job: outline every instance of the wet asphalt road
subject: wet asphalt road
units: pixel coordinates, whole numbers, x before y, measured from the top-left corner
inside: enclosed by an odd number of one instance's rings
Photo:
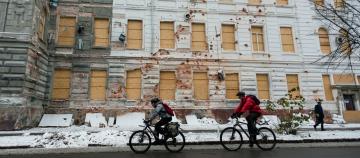
[[[360,147],[335,147],[317,148],[277,148],[271,151],[262,151],[257,148],[251,149],[242,149],[235,152],[231,152],[223,150],[215,149],[217,150],[185,150],[180,153],[170,153],[166,151],[149,151],[145,154],[135,154],[131,152],[109,152],[87,153],[80,153],[58,154],[52,154],[20,155],[0,155],[0,158],[170,158],[168,157],[175,158],[360,158]]]

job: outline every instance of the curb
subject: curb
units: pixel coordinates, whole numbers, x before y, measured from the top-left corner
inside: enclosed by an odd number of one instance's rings
[[[351,142],[360,142],[360,138],[356,138],[358,139],[329,139],[325,140],[321,139],[314,139],[296,140],[277,140],[277,144],[287,144],[292,143],[292,144],[311,143],[324,143]],[[208,141],[204,142],[186,142],[185,145],[220,145],[220,142],[218,141]],[[39,147],[21,146],[2,146],[0,149],[22,149],[33,148],[44,149],[46,148]],[[89,143],[88,148],[101,147],[113,147],[115,146],[109,145],[94,144],[90,144]],[[247,144],[250,142],[247,140],[242,141],[245,142],[242,144]],[[158,146],[160,145],[156,145],[154,146]]]

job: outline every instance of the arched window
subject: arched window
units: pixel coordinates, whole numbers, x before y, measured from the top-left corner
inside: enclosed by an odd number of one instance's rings
[[[331,50],[329,39],[329,36],[327,30],[323,28],[320,28],[318,32],[319,36],[320,45],[321,49],[321,52],[324,54],[328,54],[332,51]]]

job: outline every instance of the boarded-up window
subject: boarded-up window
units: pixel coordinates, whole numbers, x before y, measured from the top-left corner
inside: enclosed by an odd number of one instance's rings
[[[335,74],[333,75],[334,83],[338,85],[344,84],[342,85],[350,85],[355,84],[355,79],[353,74]]]
[[[130,20],[128,21],[127,40],[127,48],[130,49],[141,49],[143,41],[142,42],[143,36],[143,25],[141,20]]]
[[[328,75],[324,75],[322,76],[323,80],[324,91],[325,93],[325,97],[327,101],[331,101],[334,100],[331,87],[330,76]]]
[[[289,94],[291,94],[293,99],[294,99],[300,96],[300,89],[298,79],[298,75],[290,74],[292,75],[286,75],[287,81],[288,92],[289,91],[292,91],[292,93]],[[296,90],[294,91],[291,90]]]
[[[75,41],[75,32],[76,18],[74,17],[60,17],[59,25],[58,29],[58,39],[57,44],[60,46],[73,46]]]
[[[224,25],[223,23],[222,28],[222,48],[226,51],[234,51],[235,49],[235,30],[234,25]]]
[[[194,72],[193,76],[194,94],[195,99],[200,100],[208,100],[209,98],[208,91],[208,77],[206,72]]]
[[[335,8],[343,8],[345,4],[345,1],[343,0],[334,0]]]
[[[102,70],[93,70],[91,71],[91,75],[90,82],[91,80],[90,87],[90,99],[93,100],[105,100],[106,92],[106,86],[107,72]]]
[[[319,31],[319,36],[321,51],[324,54],[329,54],[331,51],[329,39],[329,36],[327,30],[323,28],[320,28]]]
[[[137,100],[141,98],[141,70],[139,69],[136,70],[128,71],[127,72],[126,89],[127,99],[133,100]]]
[[[248,3],[254,5],[260,5],[261,4],[261,0],[248,0]]]
[[[94,31],[95,35],[94,44],[95,47],[108,47],[109,45],[109,19],[95,19]]]
[[[288,0],[276,0],[277,5],[288,5]]]
[[[314,2],[316,7],[323,7],[324,5],[324,0],[315,0]]]
[[[68,99],[70,95],[70,85],[71,75],[71,71],[66,69],[57,69],[54,71],[53,80],[52,99],[55,100],[61,100]]]
[[[229,99],[237,99],[239,98],[235,95],[239,92],[239,78],[238,73],[235,73],[231,74],[226,74],[225,78],[226,92],[226,98]]]
[[[175,99],[176,83],[176,77],[175,72],[169,71],[163,71],[161,72],[160,73],[160,85],[159,90],[160,88],[160,93],[159,95],[161,99],[169,100],[173,100]]]
[[[351,38],[350,40],[349,35],[348,31],[347,31],[343,29],[341,29],[340,32],[341,36],[340,34],[342,40],[341,41],[340,47],[340,51],[344,53],[351,53]]]
[[[359,86],[360,84],[360,76],[357,76],[358,84]]]
[[[263,28],[260,26],[253,26],[251,27],[252,37],[253,51],[264,51],[264,45]]]
[[[172,22],[161,22],[160,25],[160,48],[166,49],[170,49],[175,48],[175,44],[174,27],[174,23]]]
[[[199,23],[192,23],[192,43],[191,47],[192,51],[203,51],[207,50],[207,46],[205,30],[205,24]]]
[[[280,27],[281,35],[282,44],[282,48],[284,52],[294,52],[294,45],[292,33],[292,28],[290,27]]]
[[[256,74],[257,84],[258,95],[260,99],[270,99],[270,89],[268,75],[266,74]]]
[[[38,32],[38,36],[42,41],[44,37],[45,25],[45,15],[43,14],[41,14],[39,21],[38,31],[37,34]]]

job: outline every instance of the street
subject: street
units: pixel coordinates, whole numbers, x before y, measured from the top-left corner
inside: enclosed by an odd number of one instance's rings
[[[205,149],[193,150],[187,149],[180,153],[170,153],[164,150],[158,151],[151,150],[145,154],[135,154],[132,152],[127,151],[113,152],[100,152],[80,153],[58,154],[38,154],[33,155],[29,154],[23,155],[0,156],[0,158],[62,158],[117,158],[121,157],[132,158],[166,158],[170,157],[177,158],[218,158],[233,158],[237,157],[246,158],[290,158],[288,157],[295,158],[313,157],[324,158],[352,158],[359,157],[360,153],[360,147],[314,147],[312,148],[277,148],[271,151],[262,151],[258,148],[248,149],[250,148],[245,148],[235,152],[231,152],[221,149]]]

